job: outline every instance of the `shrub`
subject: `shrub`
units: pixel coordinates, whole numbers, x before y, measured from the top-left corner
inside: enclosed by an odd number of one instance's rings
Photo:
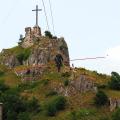
[[[120,120],[120,108],[118,108],[113,114],[112,116],[112,120]]]
[[[95,105],[99,106],[106,105],[104,104],[108,103],[108,98],[106,94],[102,91],[98,91],[94,99],[94,101]]]
[[[50,31],[45,31],[45,36],[51,38],[52,40],[53,36]]]
[[[56,91],[52,90],[50,91],[46,94],[46,97],[51,96],[58,95],[58,93]]]
[[[69,80],[64,80],[64,86],[68,86],[69,84]]]
[[[5,86],[4,80],[0,80],[0,92],[4,92],[10,88],[6,85]]]
[[[42,80],[41,83],[42,84],[45,86],[46,85],[48,85],[49,81],[48,79],[44,79],[46,80]]]
[[[27,103],[27,111],[32,112],[32,111],[37,112],[41,111],[40,110],[40,104],[39,106],[38,101],[34,96],[31,100],[27,101],[26,105]]]
[[[20,113],[17,117],[17,120],[30,120],[30,118],[29,113],[25,112]]]
[[[0,98],[0,102],[4,103],[3,106],[4,110],[3,111],[3,119],[8,120],[17,120],[17,116],[19,119],[19,120],[23,120],[18,117],[19,115],[21,116],[23,116],[19,114],[26,112],[26,111],[35,112],[33,111],[37,112],[39,109],[40,108],[38,102],[36,98],[35,100],[35,98],[28,101],[28,100],[22,98],[19,94],[18,90],[17,90],[10,88],[4,92],[1,93]],[[29,120],[28,118],[27,120]]]
[[[4,72],[0,70],[0,76],[3,76],[4,74]]]
[[[27,60],[30,55],[31,52],[30,49],[25,49],[20,53],[16,55],[16,56],[21,65],[23,64],[23,61]]]
[[[111,75],[111,80],[108,84],[110,88],[116,90],[120,90],[120,75],[116,72],[112,72]]]
[[[62,77],[70,77],[71,73],[69,72],[64,72],[66,73],[62,73]]]
[[[66,104],[66,99],[62,96],[58,96],[52,99],[52,100],[47,103],[46,107],[46,111],[48,116],[53,116],[57,113],[56,112],[64,109]]]

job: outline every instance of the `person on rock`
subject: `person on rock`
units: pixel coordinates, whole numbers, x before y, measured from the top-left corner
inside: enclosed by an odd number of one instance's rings
[[[61,68],[63,64],[63,58],[61,54],[59,53],[55,56],[55,60],[54,58],[58,72],[60,72]]]

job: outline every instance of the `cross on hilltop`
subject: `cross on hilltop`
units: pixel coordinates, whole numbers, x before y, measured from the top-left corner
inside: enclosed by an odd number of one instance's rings
[[[36,5],[36,9],[35,9],[31,11],[36,11],[36,26],[38,26],[38,12],[43,10],[41,9],[40,8],[39,10],[38,5]]]

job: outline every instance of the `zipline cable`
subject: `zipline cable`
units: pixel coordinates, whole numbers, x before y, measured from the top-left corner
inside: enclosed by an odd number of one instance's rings
[[[51,1],[49,0],[50,11],[52,20],[52,24],[53,30],[54,36],[55,34],[55,29],[53,16],[52,5]]]
[[[44,11],[46,19],[47,26],[47,30],[49,30],[48,17],[47,18],[46,8],[45,7],[44,0],[42,0],[43,8],[44,6]]]
[[[95,57],[91,58],[87,58],[77,59],[73,59],[69,61],[73,61],[84,60],[88,60],[101,59],[105,59],[107,57]]]

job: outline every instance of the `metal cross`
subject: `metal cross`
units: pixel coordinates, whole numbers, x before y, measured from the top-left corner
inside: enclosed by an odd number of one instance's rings
[[[36,5],[36,9],[31,11],[36,11],[36,26],[38,26],[38,12],[43,10],[41,9],[40,8],[39,10],[38,5]]]

